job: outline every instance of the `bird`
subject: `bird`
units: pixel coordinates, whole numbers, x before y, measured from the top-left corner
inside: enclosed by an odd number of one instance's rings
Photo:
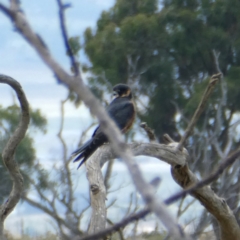
[[[113,87],[113,94],[114,98],[111,103],[107,106],[106,110],[111,119],[113,120],[122,133],[126,133],[132,126],[134,122],[136,114],[135,106],[133,100],[132,92],[129,86],[125,84],[118,84]],[[77,169],[79,169],[83,163],[85,163],[87,160],[99,147],[108,142],[108,138],[103,131],[100,124],[95,130],[90,140],[89,140],[79,148],[71,154],[74,158],[74,162],[81,161]]]

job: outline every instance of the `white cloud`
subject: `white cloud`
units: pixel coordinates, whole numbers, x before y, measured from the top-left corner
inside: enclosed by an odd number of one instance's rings
[[[27,234],[31,236],[37,236],[45,233],[49,231],[51,232],[55,232],[56,230],[54,227],[53,222],[51,218],[44,214],[35,214],[29,215],[18,213],[17,214],[18,210],[13,210],[16,211],[11,214],[11,217],[7,218],[5,225],[5,229],[10,233],[17,237],[20,237],[22,233],[23,230],[25,234]]]
[[[103,8],[109,8],[109,6],[113,6],[113,5],[115,1],[113,0],[103,0],[105,1],[101,0],[89,0],[89,2],[93,2],[91,3],[101,6]]]

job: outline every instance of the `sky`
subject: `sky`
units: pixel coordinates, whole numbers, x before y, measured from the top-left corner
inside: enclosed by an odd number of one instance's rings
[[[35,144],[37,151],[37,159],[47,168],[51,168],[52,164],[51,159],[56,158],[60,155],[60,143],[56,136],[59,130],[60,118],[60,101],[65,99],[68,93],[67,89],[62,85],[58,84],[52,73],[22,37],[15,31],[13,26],[7,17],[0,11],[0,74],[9,75],[21,83],[32,109],[40,109],[42,113],[48,120],[47,134],[38,133],[34,136]],[[56,1],[50,0],[21,0],[22,8],[33,29],[41,36],[48,46],[54,58],[69,72],[70,63],[65,53],[65,50],[59,26],[58,11]],[[84,30],[88,27],[94,28],[97,20],[103,10],[106,10],[113,6],[114,0],[68,0],[73,6],[66,11],[67,26],[69,36],[79,36],[82,38]],[[54,228],[49,223],[50,219],[44,214],[25,203],[20,203],[7,219],[5,224],[6,228],[18,235],[21,231],[21,226],[24,226],[25,231],[30,234],[38,233],[40,234],[49,230],[54,231]],[[87,108],[82,105],[77,110],[70,102],[66,106],[65,117],[65,125],[63,135],[69,147],[69,154],[76,148],[81,132],[85,129],[94,121]],[[138,157],[138,161],[146,179],[150,181],[156,176],[161,176],[162,183],[157,194],[165,198],[180,189],[171,178],[169,166],[154,159],[150,159],[146,162],[144,158]],[[119,186],[123,178],[127,187],[122,190],[124,194],[119,194],[119,202],[123,202],[125,193],[134,191],[129,177],[126,177],[126,168],[123,163],[117,162],[114,167],[113,176],[114,174],[113,188]],[[13,91],[9,87],[4,85],[0,85],[0,105],[7,106],[16,101]],[[85,194],[88,194],[88,184],[85,175],[85,169],[83,168],[77,172],[75,164],[72,167],[73,174],[77,174],[81,175],[81,187],[76,190],[81,191]],[[80,62],[88,62],[87,58],[82,51],[79,58]],[[115,197],[114,191],[109,197],[109,201]],[[8,5],[8,1],[4,0],[0,0],[1,3]],[[112,213],[117,214],[117,208],[113,208]],[[171,206],[173,213],[176,212],[176,207]],[[145,228],[154,228],[151,224],[149,226],[145,224]],[[87,82],[86,75],[83,75],[84,82]],[[201,209],[198,205],[194,207]],[[192,211],[193,215],[197,213]],[[42,224],[38,224],[41,220]]]

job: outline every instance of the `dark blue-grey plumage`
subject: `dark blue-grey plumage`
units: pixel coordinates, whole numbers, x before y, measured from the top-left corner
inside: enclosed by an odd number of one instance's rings
[[[135,109],[130,88],[124,84],[117,84],[113,89],[116,95],[116,97],[110,104],[106,109],[109,115],[123,133],[126,133],[131,127],[135,118]],[[91,156],[96,149],[108,141],[107,136],[103,133],[101,125],[95,129],[91,139],[74,152],[72,153],[75,157],[74,162],[82,160],[79,165],[78,168]]]

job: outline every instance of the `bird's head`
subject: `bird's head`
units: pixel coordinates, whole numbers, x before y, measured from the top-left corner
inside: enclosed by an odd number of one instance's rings
[[[115,98],[122,97],[126,97],[131,99],[132,97],[132,95],[130,87],[125,84],[117,84],[119,85],[115,85],[113,88],[113,95]]]

